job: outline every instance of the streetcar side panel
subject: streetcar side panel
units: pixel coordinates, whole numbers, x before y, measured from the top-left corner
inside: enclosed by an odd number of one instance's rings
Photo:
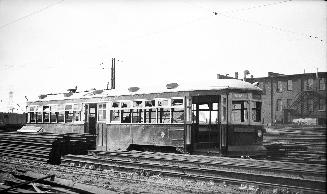
[[[130,145],[149,146],[159,146],[166,147],[164,146],[179,148],[183,149],[184,143],[184,130],[183,126],[179,125],[155,125],[123,124],[109,125],[111,124],[99,124],[97,128],[97,150],[109,151],[110,150],[124,150],[128,149]]]

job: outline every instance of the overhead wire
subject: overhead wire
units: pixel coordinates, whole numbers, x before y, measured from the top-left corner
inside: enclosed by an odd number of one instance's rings
[[[265,7],[279,5],[285,3],[293,1],[291,0],[285,0],[283,1],[282,1],[271,3],[253,6],[245,8],[238,9],[227,11],[209,10],[209,8],[201,5],[192,3],[189,1],[186,2],[193,4],[193,5],[206,10],[212,13],[216,16],[219,16],[224,17],[230,19],[237,20],[241,22],[252,24],[262,27],[267,28],[269,28],[273,30],[282,32],[295,35],[304,37],[309,39],[313,39],[326,43],[326,40],[325,40],[317,35],[315,35],[307,33],[299,32],[291,30],[281,27],[268,24],[265,24],[236,16],[228,13],[233,13],[255,9],[263,8]]]
[[[66,0],[61,0],[57,1],[51,4],[49,4],[37,10],[33,11],[28,14],[16,19],[5,24],[0,26],[0,30],[2,30],[2,29],[18,22],[28,18],[34,15],[42,12],[56,5],[61,3]]]

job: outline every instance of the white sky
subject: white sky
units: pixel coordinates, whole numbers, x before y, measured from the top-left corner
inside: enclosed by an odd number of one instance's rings
[[[22,104],[26,101],[24,97],[33,98],[40,94],[62,92],[77,85],[79,90],[94,88],[104,89],[110,78],[111,57],[116,57],[116,87],[126,87],[147,84],[163,84],[185,80],[215,79],[217,73],[234,75],[237,70],[241,78],[245,68],[255,77],[264,77],[270,71],[286,74],[296,74],[305,72],[327,71],[326,33],[327,3],[323,1],[229,1],[199,0],[156,1],[144,0],[140,1],[126,0],[115,1],[91,0],[0,0],[0,101],[0,111],[8,105],[9,90],[14,92],[14,103]]]

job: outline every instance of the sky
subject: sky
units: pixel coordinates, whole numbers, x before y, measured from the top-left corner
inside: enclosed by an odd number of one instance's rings
[[[244,70],[248,70],[255,77],[266,77],[269,71],[287,74],[309,73],[319,71],[327,71],[326,23],[327,15],[327,3],[323,1],[306,0],[264,1],[247,0],[242,1],[186,0],[151,1],[147,0],[114,0],[110,1],[100,0],[0,0],[0,111],[7,111],[9,100],[9,92],[13,91],[13,104],[19,104],[22,108],[27,99],[32,99],[41,94],[64,92],[76,86],[82,91],[93,88],[105,89],[110,77],[111,58],[116,58],[116,87],[127,87],[143,85],[157,85],[183,81],[216,79],[217,74],[228,74],[232,76],[238,71],[241,78]]]

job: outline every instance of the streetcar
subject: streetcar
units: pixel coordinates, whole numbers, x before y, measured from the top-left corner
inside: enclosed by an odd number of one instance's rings
[[[250,83],[234,79],[219,79],[210,82],[191,84],[171,83],[158,87],[132,87],[124,89],[102,90],[93,90],[81,92],[72,91],[58,94],[39,95],[39,99],[27,102],[27,125],[42,127],[44,132],[63,133],[87,133],[96,135],[96,150],[103,151],[131,150],[173,152],[182,153],[227,156],[256,156],[265,154],[265,149],[262,143],[263,139],[263,128],[261,114],[262,101],[261,96],[262,92],[260,88]]]

